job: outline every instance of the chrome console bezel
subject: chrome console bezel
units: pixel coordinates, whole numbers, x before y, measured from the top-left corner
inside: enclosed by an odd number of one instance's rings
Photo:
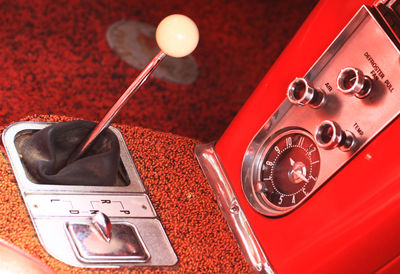
[[[49,254],[61,261],[72,266],[90,268],[116,268],[124,266],[171,266],[176,264],[178,260],[176,255],[148,196],[131,156],[128,148],[120,131],[113,127],[109,127],[116,136],[120,146],[120,158],[127,172],[130,184],[126,186],[102,186],[48,185],[35,183],[31,181],[24,167],[15,144],[16,136],[22,132],[37,131],[55,123],[52,122],[28,121],[21,121],[8,126],[3,133],[3,142],[22,196],[37,234],[40,242]],[[76,251],[76,247],[66,228],[67,224],[76,223],[91,224],[93,215],[97,209],[108,215],[111,223],[125,223],[133,228],[148,254],[148,259],[142,260],[109,256],[93,260],[80,257]],[[61,205],[55,205],[55,201],[66,201]],[[110,201],[109,205],[101,205],[102,201]],[[74,211],[69,210],[74,207]]]

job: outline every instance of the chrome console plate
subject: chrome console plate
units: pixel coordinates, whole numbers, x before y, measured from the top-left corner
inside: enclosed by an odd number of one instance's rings
[[[41,243],[50,254],[57,259],[73,266],[95,268],[103,267],[112,268],[123,266],[169,266],[177,264],[177,257],[158,218],[137,171],[121,133],[116,128],[110,127],[119,140],[121,160],[127,172],[130,182],[128,186],[82,186],[48,185],[38,184],[33,182],[20,159],[15,142],[16,138],[23,134],[31,134],[52,124],[48,122],[37,122],[29,121],[12,124],[3,132],[3,141],[21,193]],[[115,244],[122,243],[116,248],[124,248],[122,241],[117,239],[111,241],[109,245],[102,245],[105,249],[100,255],[86,250],[76,238],[72,228],[81,227],[91,224],[93,215],[100,211],[107,215],[112,224],[116,224],[115,231],[128,228],[132,231],[130,239],[134,238],[143,248],[142,257],[131,251],[132,256],[115,257]]]
[[[250,143],[244,157],[242,168],[242,187],[248,201],[258,212],[268,216],[278,216],[289,213],[305,201],[314,192],[325,183],[361,149],[366,145],[393,120],[400,114],[400,81],[399,50],[386,33],[368,7],[363,6],[325,52],[306,74],[304,78],[312,82],[314,87],[323,91],[327,94],[326,106],[317,109],[306,106],[293,105],[286,99],[270,118],[266,122]],[[357,139],[357,145],[355,149],[345,152],[338,149],[327,150],[319,149],[321,159],[320,164],[320,172],[312,192],[296,205],[278,210],[262,202],[256,197],[256,191],[254,185],[260,178],[260,170],[265,152],[276,133],[295,128],[304,130],[311,134],[315,132],[318,125],[325,120],[331,120],[337,122],[343,130],[351,131]],[[368,97],[361,99],[354,96],[345,95],[338,90],[336,82],[341,69],[348,67],[356,67],[373,79],[373,89]]]

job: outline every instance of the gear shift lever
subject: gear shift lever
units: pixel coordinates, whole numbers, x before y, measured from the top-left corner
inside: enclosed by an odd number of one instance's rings
[[[174,14],[163,19],[158,26],[156,32],[156,41],[161,50],[150,62],[128,88],[97,125],[94,129],[75,151],[71,155],[68,162],[72,162],[82,157],[93,142],[110,124],[113,119],[127,102],[131,96],[135,94],[148,77],[156,68],[166,55],[179,58],[190,54],[197,46],[199,39],[199,34],[198,29],[194,22],[189,18],[183,15],[178,14]]]

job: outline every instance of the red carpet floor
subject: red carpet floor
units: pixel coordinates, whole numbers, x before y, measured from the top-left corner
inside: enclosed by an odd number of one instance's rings
[[[222,0],[187,1],[181,0],[155,1],[122,0],[76,1],[4,1],[0,2],[0,129],[29,115],[54,114],[56,118],[61,115],[95,121],[100,119],[129,85],[139,72],[125,63],[109,48],[106,38],[106,31],[110,25],[122,19],[139,21],[156,26],[165,16],[174,13],[185,13],[197,23],[200,31],[200,44],[193,54],[199,66],[199,76],[196,82],[187,86],[169,83],[159,79],[150,79],[113,122],[128,128],[141,128],[137,131],[126,131],[132,146],[137,145],[139,149],[133,149],[136,163],[161,219],[166,228],[180,259],[176,272],[240,273],[249,271],[219,211],[208,186],[192,154],[195,143],[216,140],[223,132],[231,120],[294,34],[315,4],[317,0],[240,0],[236,1]],[[7,183],[12,189],[13,201],[6,196],[3,204],[9,205],[1,215],[7,222],[13,212],[18,209],[16,216],[26,218],[21,222],[13,222],[14,227],[23,228],[26,237],[10,238],[11,228],[2,231],[2,237],[40,258],[59,272],[68,272],[60,262],[52,262],[39,246],[36,239],[32,241],[33,229],[28,221],[7,161],[2,153],[3,184]],[[224,241],[202,242],[189,246],[175,228],[180,226],[194,239],[199,235],[205,235],[205,239],[214,239],[206,233],[220,233]],[[169,217],[193,211],[176,203],[164,203],[159,202],[172,197],[197,210],[198,219],[187,218],[188,222],[177,224]],[[142,150],[141,140],[148,140],[153,129],[158,131],[175,133],[181,137],[167,133],[154,133],[154,142],[166,148],[162,156]],[[162,172],[169,170],[178,170],[185,175],[196,170],[195,174],[187,175],[194,183],[196,192],[190,192],[189,185],[182,188],[179,173],[170,178]],[[179,190],[169,197],[163,197],[170,187],[169,182],[175,182]],[[168,155],[171,151],[184,151],[181,162]],[[151,159],[156,158],[163,164],[161,169],[158,163],[142,161],[141,154]],[[157,183],[165,182],[166,191],[159,191],[153,180]],[[218,258],[221,250],[228,250],[230,257]],[[190,199],[193,195],[202,199]],[[166,139],[174,144],[163,143]],[[191,263],[194,257],[197,264]],[[156,179],[161,176],[165,181]]]
[[[189,86],[169,83],[158,79],[150,79],[122,111],[115,122],[170,132],[204,141],[216,140],[221,134],[316,3],[316,0],[283,0],[195,1],[172,0],[164,1],[105,1],[17,1],[0,1],[0,125],[4,126],[31,114],[52,114],[72,116],[90,120],[99,120],[139,72],[125,63],[108,47],[105,34],[111,24],[122,19],[139,21],[156,26],[165,16],[174,13],[182,13],[191,17],[198,25],[201,37],[199,45],[194,54],[200,70],[198,80]]]

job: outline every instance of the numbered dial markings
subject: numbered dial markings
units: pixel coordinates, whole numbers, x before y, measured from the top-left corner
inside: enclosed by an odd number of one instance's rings
[[[305,132],[298,130],[292,130],[277,137],[268,150],[265,156],[260,169],[260,180],[255,183],[254,187],[255,195],[265,203],[274,207],[291,207],[304,200],[312,190],[317,180],[320,168],[320,156],[316,145],[311,136]]]

